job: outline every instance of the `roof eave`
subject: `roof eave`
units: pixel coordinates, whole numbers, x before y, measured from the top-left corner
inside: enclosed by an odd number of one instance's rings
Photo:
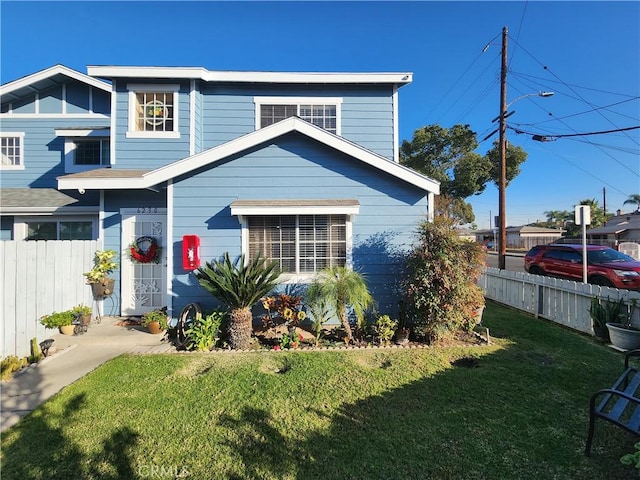
[[[88,66],[87,71],[90,76],[104,78],[136,78],[197,79],[209,82],[256,83],[332,84],[387,84],[404,85],[412,82],[413,73],[409,72],[350,73],[344,72],[269,72],[247,71],[211,71],[201,67],[162,67],[140,66]]]
[[[111,91],[111,85],[107,83],[92,77],[76,71],[59,64],[8,83],[0,87],[0,96],[10,95],[13,92],[34,83],[51,77],[55,75],[61,74],[71,78],[85,83],[110,93]]]

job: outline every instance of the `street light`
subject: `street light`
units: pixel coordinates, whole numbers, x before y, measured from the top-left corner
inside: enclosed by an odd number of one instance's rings
[[[499,191],[499,230],[498,245],[499,269],[504,270],[506,267],[506,242],[507,238],[506,233],[506,117],[515,112],[507,113],[508,107],[520,100],[527,97],[532,96],[550,97],[555,93],[551,92],[545,92],[531,93],[520,96],[507,104],[506,98],[507,96],[506,88],[507,84],[506,80],[507,72],[507,44],[508,30],[504,26],[502,34],[502,46],[501,85],[499,125],[500,168]]]

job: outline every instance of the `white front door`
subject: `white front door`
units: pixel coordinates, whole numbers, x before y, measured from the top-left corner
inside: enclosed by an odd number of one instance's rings
[[[147,312],[167,306],[167,280],[166,209],[152,208],[141,208],[133,212],[123,211],[122,234],[122,244],[123,248],[121,266],[122,281],[121,292],[122,296],[121,305],[122,315],[142,315]],[[148,252],[152,244],[160,251],[152,260]],[[137,246],[136,253],[140,258],[138,262],[132,258],[130,249],[132,245]]]

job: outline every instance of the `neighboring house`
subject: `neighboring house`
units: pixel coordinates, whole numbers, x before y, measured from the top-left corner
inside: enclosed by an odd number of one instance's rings
[[[608,245],[613,247],[617,247],[621,243],[625,242],[640,243],[640,210],[635,211],[627,214],[618,211],[616,216],[608,219],[605,226],[588,229],[586,233],[588,242]]]
[[[507,241],[506,248],[528,250],[536,245],[552,243],[562,238],[564,230],[549,228],[530,226],[514,226],[506,228]],[[476,240],[481,243],[488,243],[493,247],[497,241],[497,230],[480,230],[475,232]]]
[[[411,244],[417,223],[433,216],[434,195],[439,194],[439,183],[398,163],[398,89],[412,81],[411,73],[294,73],[210,71],[202,68],[89,66],[87,76],[59,66],[2,86],[1,130],[3,159],[2,199],[12,199],[13,210],[1,207],[3,238],[40,238],[22,217],[25,210],[58,221],[56,238],[65,238],[68,228],[62,215],[83,213],[103,247],[121,252],[114,298],[116,311],[123,315],[138,315],[166,305],[175,317],[187,303],[196,301],[209,308],[216,304],[183,263],[183,235],[197,236],[201,263],[220,258],[225,251],[233,257],[263,252],[283,268],[282,288],[308,284],[319,269],[332,265],[347,265],[363,273],[382,313],[397,309],[393,286],[398,267],[397,253]],[[136,263],[129,258],[129,245],[149,236],[161,249],[158,263]],[[89,92],[89,101],[76,100],[78,91]],[[16,154],[10,139],[19,139],[20,153]],[[88,237],[89,224],[76,226]],[[104,108],[96,111],[96,98]]]
[[[528,250],[536,245],[553,243],[561,238],[565,230],[550,228],[530,226],[525,225],[516,227],[507,227],[506,231],[507,235],[507,247]]]

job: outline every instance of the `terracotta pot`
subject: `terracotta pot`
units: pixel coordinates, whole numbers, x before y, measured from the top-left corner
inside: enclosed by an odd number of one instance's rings
[[[74,335],[75,325],[65,325],[59,327],[60,333],[62,333],[64,335]]]
[[[151,322],[147,324],[147,329],[149,333],[154,334],[159,334],[163,332],[162,328],[161,327],[160,322]]]
[[[91,322],[91,314],[88,314],[80,316],[80,323],[82,326],[86,326],[90,324]]]

